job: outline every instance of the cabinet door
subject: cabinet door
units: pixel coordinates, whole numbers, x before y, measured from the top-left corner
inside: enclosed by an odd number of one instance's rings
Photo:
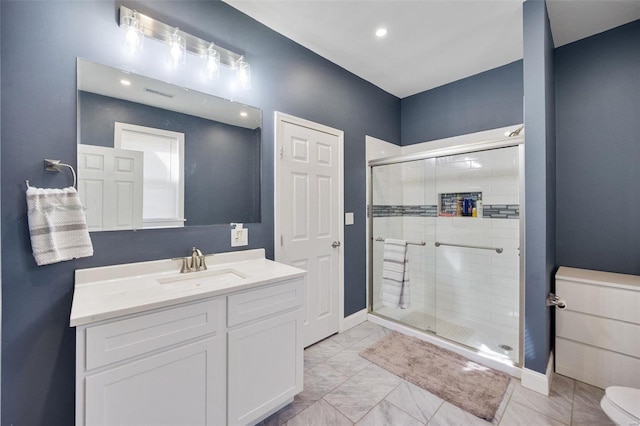
[[[86,377],[86,425],[177,425],[220,425],[226,422],[225,392],[226,388],[225,359],[225,342],[224,335],[220,334],[200,341],[182,346]]]
[[[284,403],[302,390],[303,370],[303,353],[302,332],[303,312],[301,309],[228,332],[228,373],[229,381],[228,406],[229,424],[236,425],[251,423],[275,408]]]

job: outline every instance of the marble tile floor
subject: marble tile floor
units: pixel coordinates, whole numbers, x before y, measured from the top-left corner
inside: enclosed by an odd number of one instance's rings
[[[599,402],[604,394],[603,390],[560,375],[554,375],[551,394],[544,396],[521,386],[519,380],[512,378],[495,418],[491,424],[464,411],[434,395],[373,364],[358,355],[358,353],[391,331],[370,322],[365,322],[343,333],[332,336],[306,349],[304,354],[305,372],[303,392],[296,396],[293,402],[260,423],[259,426],[322,426],[345,425],[369,426],[458,425],[480,426],[493,424],[506,426],[577,425],[609,426],[613,424],[600,409]]]

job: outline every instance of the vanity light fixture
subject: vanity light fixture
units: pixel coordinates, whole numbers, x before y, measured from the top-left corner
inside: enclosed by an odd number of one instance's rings
[[[124,33],[124,43],[129,54],[134,54],[142,50],[143,45],[144,35],[141,22],[138,18],[138,13],[134,10],[129,14],[121,17],[120,25]]]
[[[186,52],[192,53],[203,59],[203,67],[208,77],[214,78],[219,74],[220,65],[224,65],[234,70],[237,81],[236,86],[245,90],[251,88],[251,77],[249,64],[245,61],[244,56],[197,37],[145,15],[124,6],[120,6],[120,27],[124,29],[131,27],[132,20],[137,22],[137,28],[139,28],[139,34],[158,40],[169,45],[169,52],[170,62],[179,66],[183,64],[186,58]],[[218,71],[210,71],[217,65]]]
[[[123,86],[131,86],[131,81],[125,79],[121,79],[120,82]]]
[[[248,115],[248,113],[244,111],[241,111],[240,114],[241,117],[246,118]]]

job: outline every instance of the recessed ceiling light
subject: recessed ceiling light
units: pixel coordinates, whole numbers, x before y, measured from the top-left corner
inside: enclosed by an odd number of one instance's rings
[[[121,79],[120,81],[122,85],[126,86],[130,86],[131,84],[131,82],[130,81],[125,79]]]
[[[375,34],[378,38],[382,38],[386,36],[388,32],[388,31],[386,28],[382,27],[376,30]]]
[[[247,112],[243,111],[241,113],[240,111],[240,116],[245,117],[249,116],[248,115]]]

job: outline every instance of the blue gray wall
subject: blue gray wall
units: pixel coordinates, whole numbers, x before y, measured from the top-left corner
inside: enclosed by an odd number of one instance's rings
[[[218,224],[224,224],[233,222],[248,223],[260,222],[260,129],[249,129],[189,115],[83,91],[78,91],[80,141],[87,144],[110,147],[114,147],[115,121],[183,133],[185,138],[184,158],[185,172],[184,214],[187,226]]]
[[[568,266],[640,275],[640,127],[640,20],[556,49],[555,58],[557,134],[557,264]]]
[[[0,371],[1,373],[2,367],[2,323],[0,319]],[[1,162],[2,154],[1,156],[2,138],[2,121],[0,118],[0,175],[2,170]],[[2,71],[2,44],[0,40],[0,88],[2,85],[2,80],[1,78],[2,74],[1,69]],[[2,412],[1,408],[2,386],[2,380],[0,374],[0,424]],[[0,260],[0,289],[1,291],[2,285],[2,263]],[[0,318],[1,320],[2,314],[2,294],[0,290]],[[0,35],[2,32],[2,24],[1,26],[2,18],[2,9],[0,6]],[[1,106],[2,105],[1,90],[0,91],[0,117],[2,109]],[[0,259],[2,259],[1,255],[2,251],[1,244],[0,245]],[[1,220],[0,222],[0,235],[2,235],[1,230],[2,229]],[[2,210],[0,206],[0,216],[1,218]]]
[[[365,308],[365,135],[400,143],[400,100],[314,54],[220,2],[186,1],[98,1],[22,1],[0,2],[2,122],[2,304],[2,425],[71,425],[74,420],[75,332],[68,327],[75,269],[185,255],[194,244],[207,252],[231,251],[228,225],[131,232],[108,232],[92,234],[95,256],[38,268],[32,258],[27,225],[24,178],[43,188],[69,186],[69,174],[44,172],[43,158],[54,158],[76,164],[76,56],[119,68],[134,68],[144,74],[222,96],[228,95],[221,84],[208,86],[188,74],[188,69],[173,73],[158,65],[158,56],[164,51],[147,39],[143,56],[130,60],[122,55],[121,36],[117,23],[117,8],[121,3],[198,36],[245,54],[252,66],[253,90],[233,95],[236,101],[262,108],[264,116],[262,155],[261,223],[250,225],[250,248],[265,247],[269,256],[273,256],[273,111],[280,111],[345,130],[345,210],[355,213],[355,225],[345,227],[345,315]]]
[[[522,110],[523,82],[522,61],[517,61],[512,63],[402,99],[401,104],[401,145],[407,145],[503,127],[523,123],[523,114]]]
[[[525,315],[524,336],[525,354],[524,367],[542,373],[546,371],[551,342],[551,319],[550,310],[545,304],[547,293],[551,290],[555,265],[555,109],[553,67],[553,45],[545,2],[541,0],[527,0],[523,5],[523,22],[524,38],[523,61],[524,89],[524,120],[526,131],[525,156],[525,284]]]

